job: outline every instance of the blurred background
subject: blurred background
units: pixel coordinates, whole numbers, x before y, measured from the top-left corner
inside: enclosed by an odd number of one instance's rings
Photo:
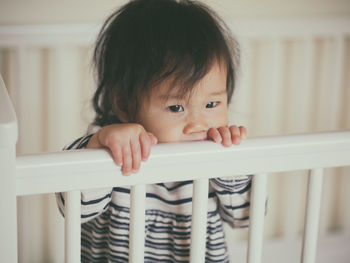
[[[280,135],[350,129],[350,0],[318,0],[210,1],[203,1],[219,13],[230,27],[241,44],[242,58],[238,85],[232,100],[230,110],[230,123],[247,126],[249,137]],[[97,33],[104,19],[114,10],[128,1],[102,1],[0,0],[0,71],[15,107],[19,123],[18,154],[53,151],[58,151],[77,137],[84,134],[93,117],[90,101],[95,87],[91,64],[92,47]],[[58,211],[53,194],[18,197],[19,262],[63,262],[63,220]],[[268,190],[269,194],[268,211],[265,223],[265,241],[286,240],[300,240],[303,226],[307,181],[307,171],[297,171],[292,173],[278,173],[269,175]],[[326,169],[320,223],[320,239],[337,236],[350,238],[350,168]],[[227,237],[229,244],[244,242],[248,231],[227,229]],[[285,262],[282,257],[276,262]],[[349,247],[350,243],[340,244]]]

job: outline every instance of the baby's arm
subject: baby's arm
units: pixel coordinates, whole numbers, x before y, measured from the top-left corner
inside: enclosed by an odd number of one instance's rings
[[[117,165],[122,166],[122,171],[125,176],[136,172],[139,170],[141,161],[146,161],[150,154],[151,146],[157,144],[157,138],[152,134],[147,132],[142,125],[130,123],[128,124],[114,124],[103,127],[96,133],[92,136],[86,148],[107,148],[111,151],[113,159]]]
[[[107,210],[110,202],[113,189],[113,187],[108,187],[106,188],[95,189],[85,190],[81,190],[81,222],[84,223],[98,216]],[[66,150],[71,150],[84,149],[88,143],[92,136],[92,134],[89,134],[78,139],[63,149]],[[65,216],[65,198],[64,193],[56,193],[56,200],[60,211],[63,216]]]
[[[251,189],[251,185],[252,175],[243,175],[241,176],[237,176],[222,178],[216,178],[210,179],[210,187],[212,192],[214,190],[216,195],[218,199],[218,209],[219,213],[224,221],[228,223],[232,227],[247,227],[249,224],[250,195]]]
[[[65,148],[65,150],[81,149],[86,148],[106,148],[111,151],[114,161],[119,165],[123,165],[123,174],[129,174],[135,172],[139,169],[141,160],[144,161],[149,157],[151,146],[157,143],[157,139],[151,134],[146,132],[142,126],[137,124],[115,124],[100,128],[95,134],[82,137],[73,142],[72,144]],[[98,216],[108,209],[113,190],[112,186],[107,188],[88,190],[81,190],[81,222],[84,223]],[[56,198],[59,209],[63,216],[65,213],[65,201],[63,193],[56,193]]]
[[[229,178],[215,178],[210,180],[210,186],[212,190],[214,190],[218,199],[219,208],[219,212],[222,218],[233,227],[244,227],[248,226],[249,216],[250,195],[251,181],[251,175],[245,175],[243,176],[237,176]],[[222,145],[228,147],[233,144],[238,145],[241,143],[242,139],[246,139],[247,135],[246,127],[240,126],[230,126],[226,127],[212,128],[208,130],[208,139],[212,139],[215,143],[222,143]]]

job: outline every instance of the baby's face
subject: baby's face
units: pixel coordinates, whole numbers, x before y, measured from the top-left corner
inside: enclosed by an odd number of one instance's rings
[[[141,105],[139,116],[139,122],[147,131],[152,133],[157,137],[159,142],[177,142],[182,141],[205,140],[207,137],[207,130],[212,127],[216,128],[228,125],[226,81],[226,71],[215,63],[212,68],[194,88],[192,92],[187,97],[177,93],[175,89],[170,89],[166,82],[161,84],[159,88],[155,88],[151,95],[149,100]]]

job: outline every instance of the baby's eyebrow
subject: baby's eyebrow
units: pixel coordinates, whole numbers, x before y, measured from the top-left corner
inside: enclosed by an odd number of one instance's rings
[[[213,92],[208,95],[212,96],[218,96],[225,95],[227,92],[225,88],[224,90],[216,91]]]
[[[158,97],[161,101],[174,100],[179,100],[177,101],[183,100],[186,96],[182,95],[184,94],[177,93],[174,93],[170,94],[159,94]],[[214,91],[208,94],[210,96],[222,96],[226,94],[227,93],[226,89],[221,89],[223,90]]]
[[[162,101],[173,100],[182,100],[184,97],[184,95],[180,94],[161,94],[157,97]]]

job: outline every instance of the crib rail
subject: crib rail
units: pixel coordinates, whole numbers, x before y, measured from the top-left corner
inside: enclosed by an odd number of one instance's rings
[[[255,174],[253,181],[250,230],[247,263],[260,262],[262,251],[263,224],[264,220],[266,189],[266,173],[270,172],[306,169],[311,169],[307,211],[302,258],[302,262],[315,262],[319,212],[321,200],[322,178],[323,167],[350,166],[350,131],[321,133],[259,138],[248,139],[239,146],[228,148],[209,142],[196,142],[158,145],[154,147],[150,158],[142,167],[138,175],[123,176],[119,167],[115,166],[109,154],[102,150],[81,150],[64,152],[18,156],[16,160],[16,195],[67,191],[67,206],[71,202],[75,208],[67,211],[66,230],[67,262],[75,262],[80,255],[80,214],[79,210],[80,200],[79,189],[89,189],[114,185],[132,185],[131,200],[130,257],[131,262],[143,262],[144,239],[140,236],[144,227],[145,195],[145,185],[155,183],[194,179],[193,216],[191,262],[204,262],[206,225],[205,216],[206,210],[201,201],[208,193],[208,178],[245,174]],[[70,225],[76,226],[70,229]]]
[[[140,184],[148,184],[186,180],[191,180],[236,175],[274,172],[342,166],[350,165],[350,131],[332,132],[254,138],[244,141],[241,145],[229,148],[225,148],[211,142],[195,142],[157,145],[152,150],[152,154],[147,162],[143,163],[139,174],[130,176],[123,176],[119,167],[115,166],[109,154],[102,150],[82,150],[18,156],[16,160],[16,195],[22,195],[68,191],[80,189],[90,189],[100,187],[105,187],[117,184],[121,186]]]
[[[130,262],[143,262],[144,239],[140,236],[144,229],[145,189],[146,184],[194,179],[193,214],[193,226],[191,236],[191,262],[204,262],[205,251],[206,217],[206,209],[201,201],[208,195],[208,178],[245,174],[254,174],[251,203],[251,219],[247,263],[260,262],[262,253],[263,232],[266,190],[266,173],[270,172],[311,169],[307,211],[302,258],[302,262],[315,262],[318,226],[318,219],[321,201],[322,173],[324,167],[350,166],[350,131],[307,134],[273,137],[255,138],[247,140],[239,146],[228,148],[209,142],[196,142],[158,145],[154,147],[151,157],[142,167],[138,175],[123,176],[119,167],[115,166],[109,154],[102,150],[82,150],[53,153],[18,156],[16,162],[16,195],[23,195],[67,191],[66,243],[66,262],[76,262],[80,255],[80,200],[79,189],[90,189],[115,185],[131,185]]]
[[[294,18],[284,19],[281,27],[281,20],[277,18],[270,18],[266,19],[240,18],[239,19],[227,18],[227,23],[238,36],[245,38],[285,38],[298,36],[307,38],[321,36],[344,36],[350,33],[348,17],[331,17]],[[95,40],[97,34],[101,26],[100,24],[89,23],[91,24],[63,24],[41,25],[4,25],[0,26],[0,47],[14,47],[37,46],[45,47],[49,46],[66,45],[80,45],[84,46],[88,44],[92,44]],[[308,26],[304,26],[306,22]]]
[[[149,160],[143,164],[139,174],[130,176],[123,176],[119,168],[115,166],[108,153],[102,150],[82,150],[64,152],[18,156],[16,162],[16,194],[21,195],[68,191],[67,206],[71,198],[78,208],[80,200],[78,189],[89,189],[114,185],[133,185],[131,200],[144,200],[140,203],[133,202],[130,210],[139,213],[145,209],[145,185],[155,183],[194,179],[196,196],[207,195],[208,187],[207,180],[214,177],[245,174],[256,174],[253,183],[250,242],[248,256],[248,262],[260,262],[262,247],[262,237],[266,188],[266,173],[270,172],[306,169],[311,169],[310,180],[310,187],[303,252],[303,262],[314,262],[317,242],[318,217],[321,197],[322,177],[322,167],[350,166],[350,131],[321,133],[259,138],[250,139],[235,147],[225,148],[210,142],[196,142],[173,144],[166,144],[155,146]],[[132,262],[142,262],[143,240],[140,236],[141,230],[144,226],[141,221],[132,221],[130,226],[135,226],[135,230],[131,230],[131,254]],[[192,230],[195,243],[192,245],[191,262],[203,262],[205,233],[202,229],[206,222],[192,225],[203,226]],[[74,230],[78,236],[67,238],[66,244],[72,248],[71,257],[77,259],[80,245],[80,231]],[[198,221],[203,220],[203,203],[194,197],[193,219]],[[67,215],[67,229],[71,223],[79,227],[80,219],[79,209],[72,209]],[[71,235],[69,230],[67,236]],[[137,233],[137,237],[132,234]]]

